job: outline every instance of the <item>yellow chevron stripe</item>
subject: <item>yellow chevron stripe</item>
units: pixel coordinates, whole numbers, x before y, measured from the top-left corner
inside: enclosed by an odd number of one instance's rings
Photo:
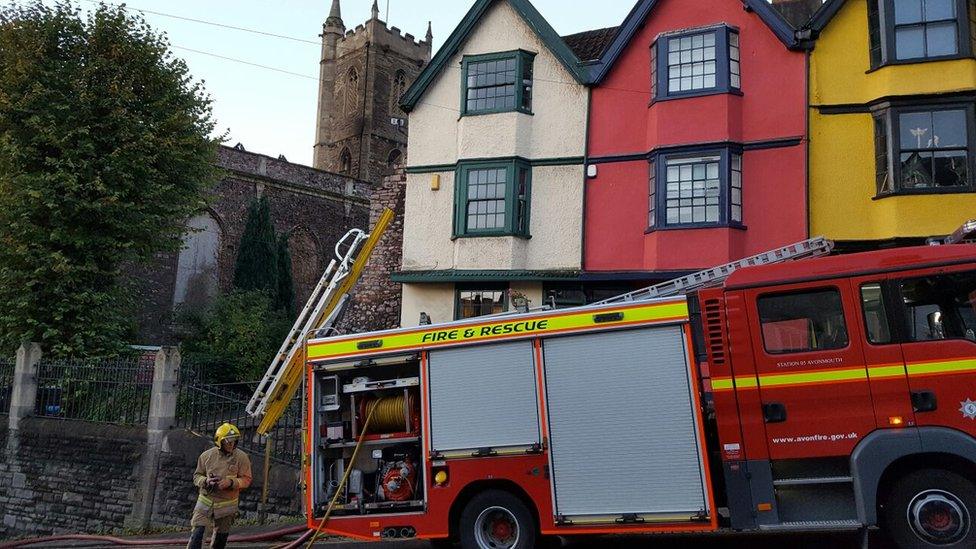
[[[912,363],[908,365],[908,372],[909,376],[923,376],[927,375],[976,371],[976,359],[963,359],[961,360]]]
[[[832,371],[800,372],[785,374],[765,374],[759,377],[759,387],[776,387],[790,385],[803,385],[863,380],[869,379],[876,380],[899,378],[906,375],[906,367],[902,365],[885,365],[878,366],[841,369]],[[945,361],[912,363],[907,365],[907,376],[914,377],[954,373],[976,372],[976,358]],[[743,389],[752,389],[757,387],[756,379],[751,377],[735,377],[722,377],[712,379],[712,387],[714,391],[728,391],[734,388]]]
[[[768,374],[760,377],[760,387],[774,387],[788,385],[793,385],[860,380],[866,379],[867,375],[864,368],[851,368],[831,371],[805,372],[792,373],[788,374]]]
[[[905,366],[898,364],[900,365],[878,366],[868,368],[868,377],[873,380],[877,379],[894,378],[905,376]]]
[[[725,391],[730,390],[734,388],[734,386],[732,378],[715,378],[711,380],[711,384],[713,391]]]

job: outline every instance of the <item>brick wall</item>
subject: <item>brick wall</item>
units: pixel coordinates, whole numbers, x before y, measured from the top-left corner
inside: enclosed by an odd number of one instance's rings
[[[383,179],[380,185],[371,193],[370,227],[374,226],[385,208],[391,208],[396,215],[374,251],[355,290],[351,303],[339,325],[340,333],[354,333],[394,328],[400,325],[401,284],[392,282],[390,278],[392,273],[400,270],[403,241],[403,219],[406,177],[402,166],[394,174]]]

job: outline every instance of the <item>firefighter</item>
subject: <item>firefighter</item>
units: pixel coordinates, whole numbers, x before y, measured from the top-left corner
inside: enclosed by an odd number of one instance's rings
[[[216,431],[214,439],[215,447],[205,451],[199,456],[192,483],[200,489],[191,520],[192,534],[187,549],[201,549],[206,526],[212,526],[214,533],[212,548],[221,549],[225,547],[231,526],[238,513],[238,500],[240,491],[249,487],[252,481],[251,465],[248,456],[242,450],[236,449],[241,434],[237,427],[229,423],[223,423]]]

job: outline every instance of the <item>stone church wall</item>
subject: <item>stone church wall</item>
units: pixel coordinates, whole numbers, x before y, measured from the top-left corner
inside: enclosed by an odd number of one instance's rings
[[[213,189],[212,203],[205,213],[219,232],[210,239],[200,239],[207,245],[192,256],[197,273],[215,267],[217,274],[217,288],[223,291],[231,289],[238,245],[243,232],[249,204],[261,195],[268,198],[276,231],[290,235],[289,242],[296,293],[296,304],[300,306],[306,301],[332,255],[335,242],[351,227],[366,229],[369,212],[369,196],[373,185],[352,178],[229,147],[220,147],[217,163],[226,173]],[[129,276],[139,301],[137,314],[138,338],[134,343],[155,345],[175,343],[171,325],[177,297],[187,296],[186,306],[197,306],[213,295],[213,290],[190,287],[194,284],[193,270],[179,269],[180,253],[159,254],[154,265],[130,267]],[[209,241],[215,239],[218,244],[211,253]],[[205,276],[196,279],[201,285],[209,282]]]

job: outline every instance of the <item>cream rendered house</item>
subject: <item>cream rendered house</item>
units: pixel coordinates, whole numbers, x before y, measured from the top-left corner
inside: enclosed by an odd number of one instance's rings
[[[535,306],[542,305],[546,289],[580,279],[585,143],[588,95],[586,66],[579,58],[596,58],[614,30],[606,29],[560,38],[527,0],[478,0],[404,97],[402,105],[410,114],[402,267],[393,280],[403,283],[401,325],[417,325],[424,311],[434,323],[506,310],[521,293]]]

